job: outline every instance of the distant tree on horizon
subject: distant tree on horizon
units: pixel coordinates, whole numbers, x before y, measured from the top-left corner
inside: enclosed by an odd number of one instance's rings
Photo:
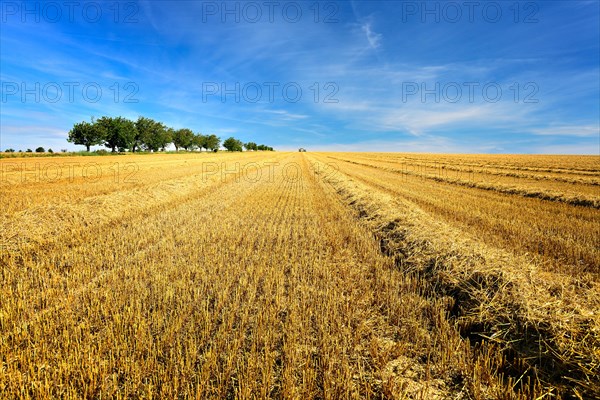
[[[242,151],[243,143],[239,140],[234,138],[234,137],[230,137],[223,142],[223,147],[224,147],[229,151],[237,151],[241,152]]]
[[[206,149],[214,152],[218,151],[219,148],[221,143],[221,139],[212,133],[211,135],[206,136],[203,146]]]
[[[172,141],[175,146],[177,152],[181,148],[188,150],[192,144],[194,136],[193,130],[186,128],[181,128],[183,129],[178,129],[174,131]]]
[[[150,118],[142,117],[140,116],[135,123],[137,132],[137,140],[133,142],[132,152],[135,152],[136,145],[142,147],[146,150],[153,151],[158,151],[165,148],[170,143],[172,139],[170,131],[167,128],[162,122],[158,122]]]
[[[120,150],[131,149],[132,145],[135,140],[136,134],[135,122],[123,117],[108,117],[104,116],[99,119],[96,122],[98,129],[104,136],[104,145],[109,148],[110,148],[113,153],[118,149]]]
[[[91,146],[103,144],[105,139],[105,133],[96,123],[92,117],[90,122],[83,121],[79,123],[74,124],[73,128],[69,131],[67,141],[78,145],[82,145],[86,146],[86,151],[90,151]]]
[[[275,150],[271,147],[267,146],[263,144],[257,146],[257,150],[266,151],[273,151]]]
[[[203,148],[207,138],[206,136],[199,132],[195,134],[194,135],[192,141],[192,150],[196,150],[197,149],[202,152],[202,148]]]

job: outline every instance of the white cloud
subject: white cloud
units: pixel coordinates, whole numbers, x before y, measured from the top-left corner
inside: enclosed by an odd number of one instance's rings
[[[531,130],[532,133],[536,135],[549,136],[560,136],[583,137],[600,137],[600,127],[592,125],[564,125],[560,126],[552,126],[539,128]]]
[[[475,122],[480,122],[485,120],[492,121],[495,119],[502,118],[502,115],[498,115],[492,107],[486,106],[473,105],[471,106],[447,107],[434,109],[425,107],[416,108],[412,107],[407,110],[399,112],[394,110],[388,110],[382,117],[379,124],[381,128],[391,130],[405,129],[412,134],[418,136],[424,133],[431,128],[448,126],[460,123],[463,125]]]
[[[291,121],[304,119],[308,118],[308,115],[291,113],[284,110],[264,110],[264,112],[272,114],[276,114],[278,116],[283,120]]]
[[[382,35],[377,33],[372,30],[370,21],[361,26],[362,31],[364,32],[371,48],[375,49],[379,47],[382,37]]]

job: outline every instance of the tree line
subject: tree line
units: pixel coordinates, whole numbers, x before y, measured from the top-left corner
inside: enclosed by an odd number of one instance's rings
[[[214,134],[206,135],[195,133],[189,128],[176,129],[166,126],[161,122],[141,116],[135,121],[122,117],[110,117],[104,116],[97,119],[92,118],[91,122],[83,121],[75,124],[69,132],[67,141],[79,145],[84,145],[89,153],[91,146],[103,145],[115,152],[132,151],[165,151],[170,144],[174,145],[176,151],[183,149],[187,151],[199,150],[218,151],[221,145],[221,139]],[[273,148],[265,145],[258,145],[253,142],[244,143],[233,137],[223,140],[223,147],[229,151],[240,151],[244,149],[254,151],[260,150],[265,151],[273,151]]]
[[[54,153],[54,151],[50,148],[46,151],[44,148],[44,147],[39,146],[41,147],[37,147],[35,150],[36,153],[43,153],[47,152],[50,153]],[[16,152],[16,150],[12,148],[8,148],[3,152],[8,153],[12,153]],[[31,153],[34,151],[29,148],[26,151],[26,153]],[[61,152],[66,152],[67,150],[65,149],[61,149]],[[18,150],[19,154],[20,153],[24,152],[22,150]]]

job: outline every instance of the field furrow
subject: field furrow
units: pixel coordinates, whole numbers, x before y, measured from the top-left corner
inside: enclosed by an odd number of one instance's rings
[[[354,156],[349,158],[337,156],[331,156],[340,160],[396,173],[408,177],[408,176],[462,186],[539,199],[595,208],[600,208],[600,182],[595,179],[584,180],[559,178],[555,179],[550,176],[540,176],[530,177],[523,175],[509,174],[495,170],[494,168],[460,167],[451,166],[437,162],[429,162],[431,163],[398,161],[391,159],[377,159],[363,158]]]
[[[542,199],[517,196],[468,186],[458,186],[447,182],[433,181],[416,176],[406,175],[344,160],[334,155],[327,154],[327,161],[338,168],[351,173],[353,177],[379,186],[379,188],[412,201],[425,209],[471,233],[477,232],[480,239],[490,244],[501,244],[505,248],[519,253],[542,258],[550,270],[574,273],[598,273],[600,266],[600,212],[596,209],[543,201]]]
[[[356,210],[359,218],[376,233],[380,239],[382,252],[394,256],[397,267],[406,274],[414,274],[421,289],[428,299],[448,300],[449,305],[447,316],[463,337],[467,338],[481,350],[481,343],[494,344],[500,347],[495,351],[502,361],[486,361],[514,379],[527,376],[540,378],[549,391],[560,396],[597,396],[600,392],[600,383],[597,378],[600,359],[598,335],[600,323],[598,313],[600,306],[598,280],[544,271],[544,264],[531,259],[528,255],[516,256],[513,252],[503,250],[493,243],[483,245],[476,225],[449,224],[438,218],[440,214],[439,209],[424,206],[418,195],[428,190],[428,184],[421,181],[422,188],[418,191],[404,188],[390,175],[353,163],[340,163],[339,159],[320,154],[311,156],[315,170],[325,170],[327,164],[336,171],[325,179],[345,202]],[[439,200],[450,202],[448,197]]]

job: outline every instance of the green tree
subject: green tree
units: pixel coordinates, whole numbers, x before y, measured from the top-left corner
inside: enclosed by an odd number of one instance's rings
[[[82,145],[86,146],[86,151],[90,152],[90,147],[94,145],[100,145],[104,143],[106,132],[98,126],[92,116],[91,123],[85,121],[74,124],[73,128],[69,131],[67,141],[78,145]]]
[[[143,137],[147,132],[150,128],[149,129],[150,122],[154,122],[153,120],[145,117],[139,116],[135,123],[136,129],[136,133],[133,141],[132,142],[131,152],[135,153],[139,149],[142,147],[143,141]]]
[[[275,150],[271,147],[267,146],[263,144],[257,146],[257,150],[266,151],[273,151]]]
[[[211,135],[206,136],[203,146],[206,149],[210,151],[216,152],[219,148],[221,143],[221,139],[212,133]]]
[[[36,148],[35,152],[38,153],[44,153],[45,151],[45,149],[44,148],[40,146],[41,147]]]
[[[233,138],[235,137],[230,137],[223,142],[223,146],[229,151],[240,151],[241,153],[243,144],[240,140]]]
[[[204,144],[206,140],[206,136],[201,134],[201,133],[194,134],[194,135],[192,139],[191,149],[193,150],[198,149],[201,151],[204,146]]]
[[[50,147],[48,150],[48,153],[54,153],[54,152]]]
[[[248,151],[256,151],[257,149],[257,144],[253,142],[247,142],[249,143],[245,143],[244,146]]]
[[[165,151],[167,146],[173,141],[173,135],[174,129],[165,127],[164,131],[162,133],[160,142],[161,144],[160,151]]]
[[[187,150],[191,147],[194,135],[193,131],[187,128],[182,128],[184,129],[179,129],[174,131],[172,140],[177,152],[181,148]]]
[[[97,120],[95,125],[97,125],[99,130],[101,130],[105,136],[105,146],[111,149],[112,152],[116,152],[116,149],[131,149],[137,135],[135,123],[132,121],[123,117],[117,117],[113,118],[104,116]]]
[[[32,153],[32,150],[28,148],[26,151],[28,153]]]
[[[157,151],[166,147],[170,143],[171,138],[164,124],[145,117],[139,117],[135,124],[137,132],[137,137],[136,144],[141,145],[144,149],[152,151]]]

